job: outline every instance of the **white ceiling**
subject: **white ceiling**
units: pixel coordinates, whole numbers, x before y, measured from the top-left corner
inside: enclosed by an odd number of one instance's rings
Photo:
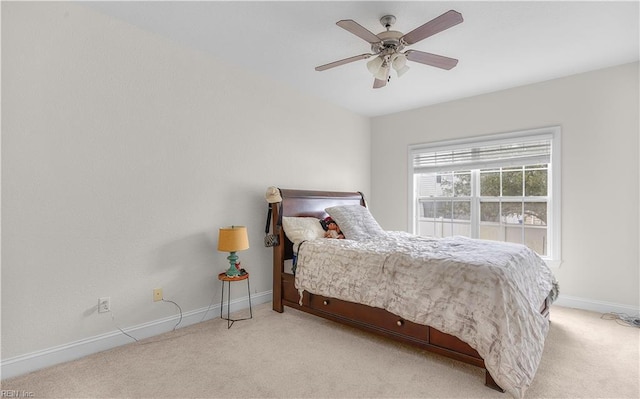
[[[296,1],[231,1],[161,2],[88,2],[83,4],[195,49],[207,52],[225,62],[272,78],[298,90],[323,99],[357,113],[369,116],[381,115],[471,96],[635,61],[639,59],[639,26],[640,14],[638,1],[614,2],[581,2],[557,1],[551,2],[413,1],[407,2],[385,1],[322,1],[318,2]],[[366,61],[362,60],[321,72],[314,71],[315,66],[371,51],[368,43],[336,25],[337,20],[353,19],[374,33],[384,31],[378,20],[389,13],[398,19],[393,29],[406,33],[450,9],[463,14],[464,22],[408,47],[459,59],[458,65],[450,71],[410,62],[411,70],[398,80],[393,73],[391,82],[383,89],[372,89],[373,79],[366,69]]]

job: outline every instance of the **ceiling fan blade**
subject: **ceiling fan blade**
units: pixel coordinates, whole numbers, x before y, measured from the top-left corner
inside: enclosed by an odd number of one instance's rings
[[[408,60],[436,67],[443,69],[449,70],[456,66],[459,61],[456,59],[434,54],[424,52],[415,50],[409,50],[405,52]]]
[[[450,10],[445,13],[424,24],[403,36],[400,40],[406,44],[404,45],[411,45],[415,43],[440,32],[458,24],[464,21],[461,14],[454,10]]]
[[[374,87],[374,89],[379,88],[380,88],[384,87],[387,83],[387,81],[386,80],[374,79],[373,89]]]
[[[373,54],[366,53],[359,55],[340,60],[319,66],[318,66],[314,69],[317,71],[322,71],[335,67],[356,61],[363,59],[366,59],[372,56]]]
[[[342,28],[359,37],[372,44],[381,42],[380,38],[373,33],[356,22],[352,20],[339,20],[336,24]]]

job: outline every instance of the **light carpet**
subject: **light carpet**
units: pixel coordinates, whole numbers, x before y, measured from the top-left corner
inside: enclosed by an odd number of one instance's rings
[[[281,314],[271,310],[271,303],[255,307],[252,320],[238,321],[228,330],[226,320],[215,319],[8,380],[2,382],[2,392],[20,392],[38,398],[283,398],[491,398],[510,399],[509,395],[494,391],[484,386],[484,371],[478,368],[288,308]],[[551,310],[551,326],[542,360],[532,385],[525,398],[640,398],[639,368],[640,358],[640,329],[621,325],[614,320],[605,320],[597,313],[554,306]],[[243,317],[244,311],[231,316]]]

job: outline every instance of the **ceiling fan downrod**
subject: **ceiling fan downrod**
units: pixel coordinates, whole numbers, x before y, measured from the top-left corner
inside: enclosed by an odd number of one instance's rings
[[[391,54],[401,51],[405,45],[401,42],[401,38],[404,34],[401,32],[390,30],[391,26],[395,23],[396,19],[394,15],[385,15],[380,20],[381,25],[387,30],[376,35],[380,41],[371,45],[372,52],[382,55]]]

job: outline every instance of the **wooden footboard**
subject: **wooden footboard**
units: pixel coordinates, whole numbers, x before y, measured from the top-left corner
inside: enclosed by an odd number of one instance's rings
[[[329,192],[280,189],[283,202],[274,206],[272,223],[274,232],[279,235],[280,245],[273,249],[273,310],[283,313],[284,305],[334,321],[387,337],[394,340],[405,343],[479,367],[485,368],[484,361],[475,349],[459,339],[429,326],[413,323],[383,309],[368,306],[304,292],[301,303],[299,293],[295,286],[294,275],[285,271],[285,261],[293,257],[292,244],[286,237],[281,226],[281,216],[310,216],[322,219],[327,216],[324,209],[331,206],[353,204],[367,205],[363,196],[360,192]],[[484,384],[499,391],[504,392],[495,382],[487,370]],[[544,314],[548,314],[548,307],[545,303],[540,311]]]

